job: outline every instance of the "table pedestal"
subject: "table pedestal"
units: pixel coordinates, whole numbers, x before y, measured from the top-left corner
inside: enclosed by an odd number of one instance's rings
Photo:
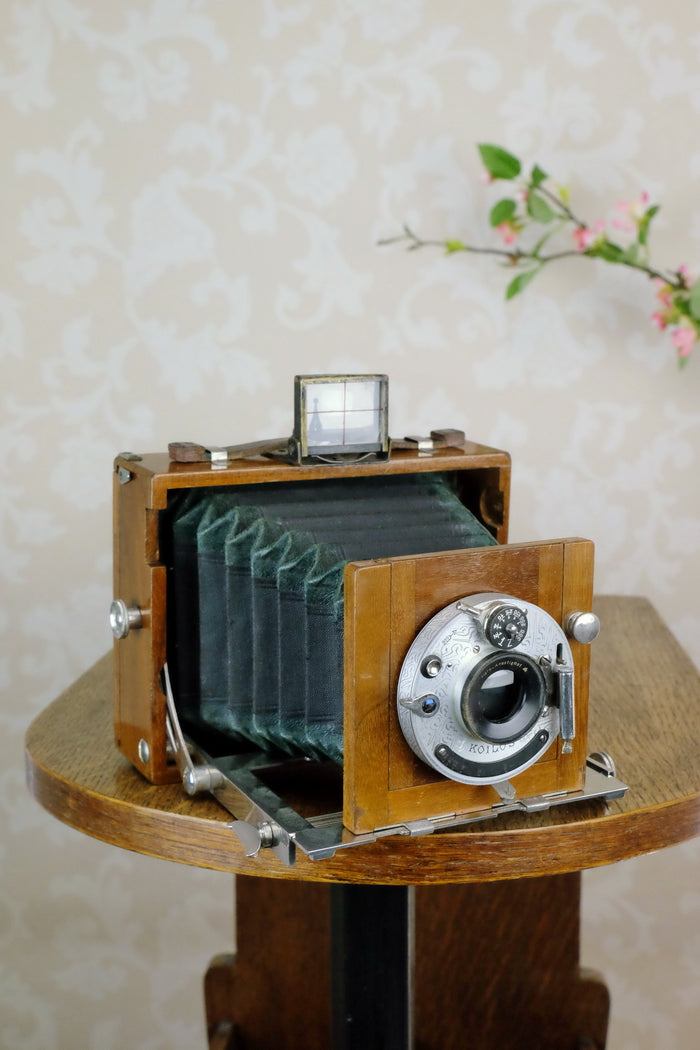
[[[580,873],[562,875],[482,884],[403,887],[343,886],[237,877],[237,955],[217,957],[207,973],[205,988],[210,1047],[246,1050],[296,1050],[307,1046],[341,1050],[577,1050],[604,1050],[610,999],[602,978],[579,967]]]
[[[619,763],[620,778],[632,786],[625,797],[608,802],[579,802],[529,814],[508,814],[456,830],[418,837],[394,836],[363,847],[341,849],[329,860],[314,862],[297,850],[297,866],[287,868],[270,849],[248,858],[230,828],[230,816],[211,799],[185,796],[178,784],[154,786],[142,778],[114,748],[112,734],[114,668],[109,656],[100,661],[36,718],[27,733],[27,773],[29,788],[50,813],[71,826],[123,848],[238,875],[238,955],[217,958],[205,978],[209,1045],[217,1050],[370,1050],[376,1034],[382,1050],[394,1050],[393,1036],[414,1050],[601,1050],[605,1045],[609,995],[600,977],[579,970],[580,869],[608,864],[683,842],[700,833],[700,676],[648,602],[640,598],[604,597],[594,603],[605,629],[596,643],[591,678],[588,750],[608,750]]]

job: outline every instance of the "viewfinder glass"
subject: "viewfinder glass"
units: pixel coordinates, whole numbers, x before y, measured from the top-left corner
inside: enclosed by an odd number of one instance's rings
[[[300,377],[300,415],[302,447],[305,455],[329,453],[384,450],[388,444],[387,421],[387,376],[369,376],[345,377],[319,376],[315,377]]]

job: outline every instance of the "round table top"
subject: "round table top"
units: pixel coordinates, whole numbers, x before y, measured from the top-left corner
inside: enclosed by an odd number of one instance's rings
[[[496,819],[415,838],[395,836],[340,851],[328,860],[311,860],[298,850],[296,866],[288,867],[269,850],[249,858],[229,825],[232,817],[210,797],[188,798],[179,785],[155,786],[146,781],[114,747],[112,725],[113,678],[111,653],[104,657],[36,718],[26,734],[26,757],[28,786],[40,803],[56,818],[94,837],[126,849],[197,866],[236,873],[318,881],[409,884],[476,882],[564,873],[607,864],[687,840],[700,833],[700,675],[647,600],[640,598],[600,597],[595,604],[603,629],[593,648],[590,699],[588,752],[607,750],[616,762],[618,777],[630,787],[625,798],[571,803],[538,813],[505,814]]]

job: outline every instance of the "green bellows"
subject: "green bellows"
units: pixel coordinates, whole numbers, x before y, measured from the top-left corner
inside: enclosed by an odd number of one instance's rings
[[[230,740],[232,751],[249,750],[251,746],[343,762],[343,578],[346,562],[493,545],[494,537],[457,498],[446,474],[428,473],[346,478],[199,489],[173,493],[166,516],[169,522],[168,658],[180,716],[186,726],[212,729]]]

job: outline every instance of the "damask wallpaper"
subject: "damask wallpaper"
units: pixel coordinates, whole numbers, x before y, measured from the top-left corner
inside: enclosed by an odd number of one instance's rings
[[[43,813],[24,788],[22,744],[28,721],[110,645],[106,613],[111,595],[111,461],[118,450],[161,450],[173,438],[229,443],[282,433],[291,427],[292,376],[303,371],[381,371],[390,374],[393,435],[453,425],[514,455],[511,538],[523,541],[579,533],[597,542],[597,591],[647,594],[698,663],[700,654],[697,590],[700,538],[698,358],[680,373],[668,337],[651,326],[655,289],[637,273],[576,257],[544,273],[517,300],[503,301],[508,275],[490,259],[377,246],[407,222],[422,235],[496,243],[486,217],[494,195],[482,179],[475,143],[499,142],[568,184],[580,212],[594,221],[644,191],[662,204],[651,246],[660,266],[700,268],[700,3],[684,1],[615,3],[611,0],[496,0],[492,4],[431,0],[9,0],[0,7],[3,238],[0,286],[0,485],[0,679],[4,696],[0,710],[0,1044],[14,1050],[177,1048],[205,1045],[199,981],[210,956],[232,945],[231,879],[123,853],[69,831]],[[609,1050],[695,1050],[700,1022],[700,845],[693,843],[585,876],[584,962],[605,970],[615,997]]]

